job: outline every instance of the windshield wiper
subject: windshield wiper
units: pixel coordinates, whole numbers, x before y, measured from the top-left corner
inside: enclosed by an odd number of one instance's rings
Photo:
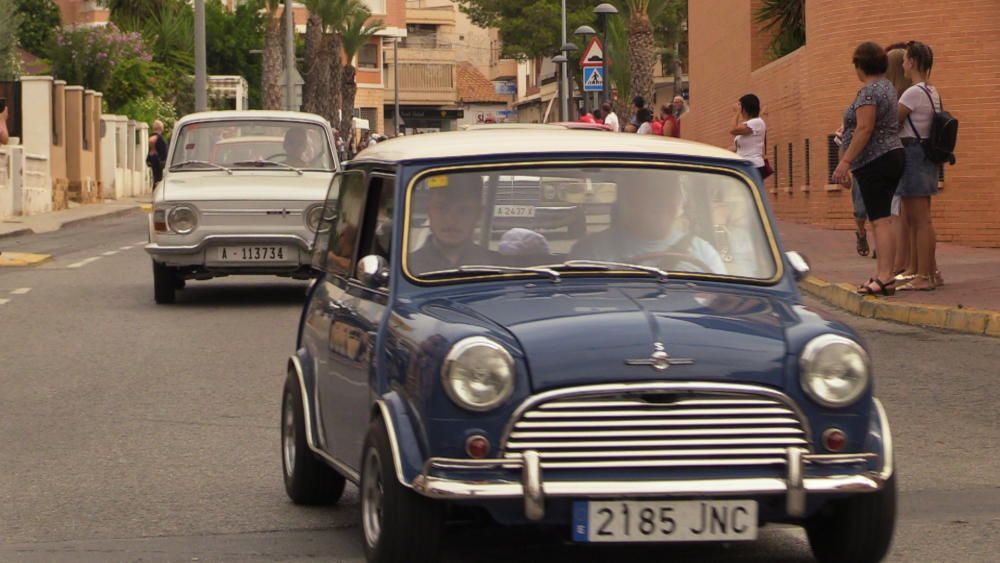
[[[442,277],[450,275],[467,273],[472,274],[524,273],[528,273],[541,274],[549,277],[554,282],[559,282],[561,278],[561,274],[553,269],[544,267],[514,267],[487,265],[469,265],[456,268],[426,272],[419,275],[422,277]]]
[[[251,166],[256,167],[268,165],[271,165],[280,167],[294,171],[299,175],[303,175],[303,171],[300,169],[287,164],[268,160],[248,160],[244,161],[233,162],[233,166]]]
[[[554,268],[565,267],[575,269],[592,269],[609,270],[617,268],[622,269],[640,271],[658,276],[659,281],[665,281],[669,279],[669,273],[657,267],[618,262],[579,259],[577,260],[569,260],[560,265],[551,266]]]
[[[199,160],[187,160],[172,165],[170,169],[173,170],[179,167],[192,164],[202,165],[211,167],[216,169],[225,171],[227,174],[232,175],[232,170],[224,166],[211,162]]]

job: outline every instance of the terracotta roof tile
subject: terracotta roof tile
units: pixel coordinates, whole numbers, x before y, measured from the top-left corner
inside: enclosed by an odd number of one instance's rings
[[[511,101],[509,97],[497,94],[494,86],[481,72],[468,62],[460,62],[457,66],[457,85],[459,101],[467,103],[503,103]]]

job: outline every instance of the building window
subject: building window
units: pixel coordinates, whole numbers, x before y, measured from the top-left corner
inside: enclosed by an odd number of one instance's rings
[[[777,193],[780,183],[779,164],[779,160],[778,145],[773,145],[773,164],[772,168],[774,171],[773,178],[774,176],[774,193]]]
[[[385,7],[386,0],[363,0],[363,3],[368,7],[372,14],[382,15],[386,15],[386,5]]]
[[[810,184],[811,180],[810,141],[807,137],[804,142],[804,158],[805,180],[805,185],[807,189]]]
[[[436,48],[438,46],[438,26],[431,24],[407,24],[407,37],[402,40],[400,46],[406,48]]]
[[[378,47],[374,44],[368,44],[361,47],[358,54],[358,68],[369,70],[379,68],[378,61]]]
[[[788,189],[791,194],[794,188],[794,169],[793,164],[794,160],[793,149],[793,143],[789,142],[787,146],[788,156]]]
[[[833,184],[832,176],[839,162],[839,148],[835,141],[835,135],[828,135],[827,141],[828,161],[828,165],[827,184]]]

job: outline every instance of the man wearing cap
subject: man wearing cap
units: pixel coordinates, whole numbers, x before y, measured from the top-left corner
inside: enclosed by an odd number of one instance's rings
[[[502,264],[501,255],[473,243],[473,236],[482,214],[482,178],[477,174],[455,174],[429,178],[427,182],[429,191],[428,214],[431,232],[425,243],[417,250],[410,253],[408,266],[416,274],[452,269],[462,266]]]

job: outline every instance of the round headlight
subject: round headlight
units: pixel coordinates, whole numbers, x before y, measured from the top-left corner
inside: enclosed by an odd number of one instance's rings
[[[819,404],[829,407],[845,407],[855,402],[867,389],[870,379],[870,365],[868,355],[860,345],[852,340],[841,336],[828,334],[813,339],[807,344],[800,357],[800,381],[805,392]]]
[[[167,224],[169,229],[179,234],[188,234],[195,230],[197,226],[197,215],[192,207],[183,206],[179,206],[174,208],[167,214]]]
[[[318,228],[319,228],[323,213],[323,204],[315,204],[308,208],[305,214],[305,222],[310,231],[317,232]]]
[[[484,411],[492,409],[503,403],[513,392],[515,376],[513,359],[504,347],[491,339],[476,336],[461,340],[452,347],[445,359],[442,369],[443,384],[447,394],[456,404],[466,409],[476,411]]]

